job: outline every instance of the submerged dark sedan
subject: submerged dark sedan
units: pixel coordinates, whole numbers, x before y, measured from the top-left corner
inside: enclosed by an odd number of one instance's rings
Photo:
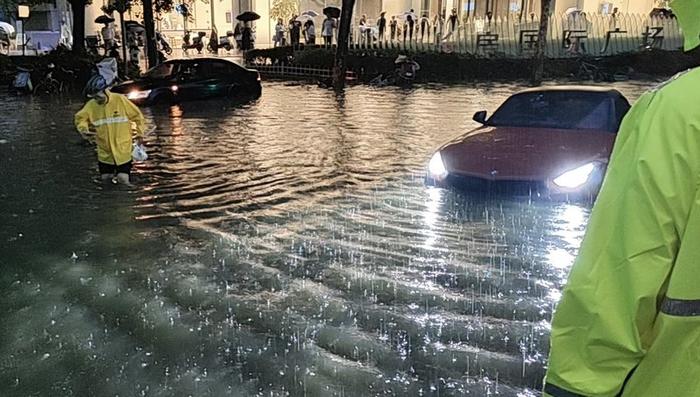
[[[438,185],[450,185],[473,190],[521,195],[552,196],[595,196],[599,190],[620,124],[630,105],[622,94],[613,89],[589,87],[554,87],[529,90],[510,96],[488,120],[485,111],[477,112],[473,119],[484,125],[458,137],[440,147],[430,159],[427,182]]]
[[[149,105],[161,102],[170,103],[179,101],[231,96],[259,96],[261,91],[260,75],[257,71],[247,69],[231,61],[217,58],[197,58],[188,59],[169,60],[147,71],[142,78],[120,84],[112,88],[113,92],[125,94],[133,103]]]

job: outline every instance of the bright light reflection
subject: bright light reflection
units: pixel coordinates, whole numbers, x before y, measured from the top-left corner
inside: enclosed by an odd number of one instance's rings
[[[565,282],[568,275],[569,271],[575,260],[577,253],[585,232],[585,228],[588,220],[588,209],[575,205],[563,205],[553,219],[554,237],[564,244],[551,245],[547,248],[546,255],[546,260],[555,271],[560,278],[561,285]],[[553,287],[548,295],[549,298],[557,301],[561,296],[560,291]]]
[[[422,248],[426,249],[430,249],[434,248],[438,235],[434,229],[439,218],[439,212],[442,200],[444,190],[439,188],[431,187],[427,189],[428,197],[426,201],[426,207],[423,216],[426,227],[426,237],[427,237],[423,243]]]

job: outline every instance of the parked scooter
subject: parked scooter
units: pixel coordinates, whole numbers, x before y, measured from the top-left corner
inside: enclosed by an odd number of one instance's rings
[[[19,95],[30,94],[34,91],[33,85],[31,79],[31,69],[21,67],[17,67],[17,72],[14,79],[10,84],[9,88],[10,92]]]
[[[420,70],[420,65],[405,55],[399,55],[395,61],[395,68],[393,74],[381,74],[370,81],[370,85],[379,86],[397,85],[402,86],[410,86],[416,78],[417,71]]]
[[[165,54],[170,55],[172,54],[172,48],[169,44],[161,32],[155,32],[156,37],[156,41],[160,51],[164,52]]]
[[[397,79],[396,83],[402,85],[408,85],[412,84],[416,77],[417,70],[420,70],[420,65],[416,62],[404,55],[399,55],[395,61],[396,69],[396,75]]]
[[[230,51],[235,48],[234,39],[234,33],[231,31],[227,31],[225,36],[221,36],[219,40],[219,48],[223,48],[227,51]]]
[[[206,32],[198,32],[197,36],[192,38],[190,43],[190,33],[188,30],[183,38],[183,42],[182,49],[186,53],[188,49],[196,49],[200,55],[204,47],[203,41],[203,37],[206,36]]]

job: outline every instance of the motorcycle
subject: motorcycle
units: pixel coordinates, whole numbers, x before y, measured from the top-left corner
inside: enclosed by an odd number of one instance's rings
[[[192,38],[192,42],[190,44],[190,32],[187,32],[183,38],[183,42],[182,47],[183,51],[186,53],[188,49],[196,49],[200,55],[204,47],[203,41],[203,37],[207,34],[203,32],[198,32],[198,35],[196,37]]]

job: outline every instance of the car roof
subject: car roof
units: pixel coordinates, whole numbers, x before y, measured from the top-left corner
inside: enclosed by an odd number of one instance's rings
[[[212,62],[216,61],[225,62],[239,67],[244,69],[248,69],[243,66],[229,59],[224,58],[210,57],[196,57],[198,58],[182,59],[178,59],[168,60],[164,63],[178,63],[182,64],[187,63],[193,63],[205,61],[206,62]]]
[[[596,86],[576,85],[558,85],[556,86],[547,86],[528,89],[517,92],[516,94],[534,93],[545,92],[574,92],[581,93],[579,92],[592,93],[605,93],[610,94],[616,96],[623,96],[617,89],[605,87]]]

